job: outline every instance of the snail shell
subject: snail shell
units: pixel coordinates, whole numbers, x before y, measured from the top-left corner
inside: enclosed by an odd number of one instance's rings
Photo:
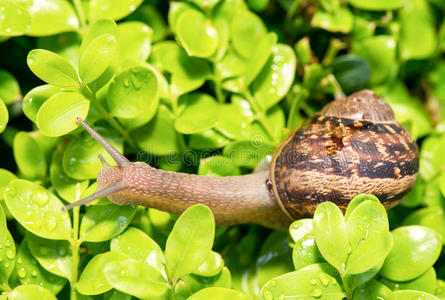
[[[332,201],[344,210],[354,196],[363,193],[376,195],[387,209],[395,206],[413,187],[417,178],[419,164],[417,147],[407,131],[396,121],[392,110],[385,102],[371,91],[365,90],[335,101],[329,104],[300,129],[291,134],[287,141],[277,150],[271,163],[270,176],[274,196],[287,215],[294,219],[312,215],[319,202]]]

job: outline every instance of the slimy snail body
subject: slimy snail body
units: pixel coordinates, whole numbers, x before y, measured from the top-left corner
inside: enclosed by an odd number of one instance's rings
[[[218,225],[231,225],[245,223],[253,223],[273,228],[285,228],[295,219],[311,216],[319,203],[329,200],[344,210],[353,197],[362,193],[375,194],[386,208],[394,207],[413,187],[417,178],[419,162],[417,146],[408,133],[395,119],[391,108],[380,98],[371,91],[364,90],[344,98],[336,100],[328,104],[302,127],[292,133],[287,140],[275,152],[268,171],[239,176],[216,177],[196,175],[159,170],[141,162],[132,163],[80,119],[79,123],[110,153],[118,166],[109,166],[102,158],[103,166],[97,177],[98,189],[94,194],[75,203],[65,206],[64,210],[107,196],[114,203],[120,205],[136,204],[178,214],[191,205],[199,203],[209,206],[213,212]]]

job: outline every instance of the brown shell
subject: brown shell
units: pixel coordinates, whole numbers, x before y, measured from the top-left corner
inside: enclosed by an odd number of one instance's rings
[[[329,104],[307,124],[292,134],[286,142],[277,150],[271,163],[270,175],[273,186],[273,194],[284,211],[294,219],[312,215],[319,203],[326,201],[335,202],[343,211],[354,196],[364,193],[376,195],[385,207],[389,208],[395,206],[405,194],[411,190],[417,178],[419,162],[417,146],[408,133],[395,119],[391,108],[380,98],[371,91],[365,90],[335,101]]]

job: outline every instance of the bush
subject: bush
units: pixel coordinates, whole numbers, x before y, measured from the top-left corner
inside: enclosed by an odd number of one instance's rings
[[[445,39],[444,2],[439,0],[330,0],[310,1],[284,0],[195,0],[172,2],[153,0],[40,0],[30,1],[0,0],[0,147],[3,158],[0,167],[0,287],[3,299],[86,299],[312,299],[445,299],[444,281],[445,269],[441,252],[445,234],[444,122],[445,112]],[[345,215],[330,201],[319,205],[313,218],[296,220],[285,233],[251,225],[216,227],[212,212],[203,205],[192,206],[179,216],[137,206],[117,206],[103,198],[89,206],[62,213],[61,207],[93,193],[101,164],[96,155],[101,154],[111,163],[111,158],[75,121],[80,116],[132,161],[142,161],[166,170],[220,176],[248,174],[276,148],[297,127],[329,101],[364,88],[372,89],[390,104],[396,116],[420,146],[420,177],[414,189],[398,206],[387,213],[376,197],[362,194],[352,200]]]

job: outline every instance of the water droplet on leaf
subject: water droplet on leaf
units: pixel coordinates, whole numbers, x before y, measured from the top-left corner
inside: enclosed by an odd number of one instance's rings
[[[317,288],[314,289],[310,294],[311,296],[316,297],[320,297],[322,295],[322,291],[321,289],[317,287]]]
[[[17,193],[15,189],[16,188],[11,187],[7,187],[5,191],[8,196],[10,197],[14,197],[18,194]]]
[[[20,264],[23,262],[22,258],[19,257],[17,260],[17,263]]]
[[[271,292],[272,291],[270,291],[266,289],[263,292],[263,298],[266,300],[273,300],[273,296]]]
[[[57,224],[56,219],[54,216],[50,216],[48,219],[46,227],[49,231],[54,231],[54,228],[55,230]]]
[[[5,241],[5,243],[6,247],[10,247],[11,246],[11,242],[9,239]]]
[[[33,270],[31,274],[31,276],[36,277],[38,274],[36,270]]]
[[[329,279],[326,275],[321,273],[322,274],[319,274],[320,281],[323,286],[327,286],[329,283]]]
[[[318,282],[317,281],[315,278],[312,278],[310,281],[311,284],[314,285]]]
[[[24,268],[20,268],[18,272],[19,277],[22,278],[26,277],[26,270]]]
[[[32,195],[32,201],[33,201],[39,205],[39,206],[43,206],[47,204],[49,198],[48,194],[44,191],[39,191]]]
[[[270,282],[271,286],[277,286],[277,284],[275,280],[273,280]]]
[[[128,77],[127,79],[126,77],[123,81],[124,87],[127,87],[127,89],[130,85]]]
[[[12,259],[16,256],[15,255],[14,251],[10,250],[9,251],[8,249],[7,254],[8,259]]]

